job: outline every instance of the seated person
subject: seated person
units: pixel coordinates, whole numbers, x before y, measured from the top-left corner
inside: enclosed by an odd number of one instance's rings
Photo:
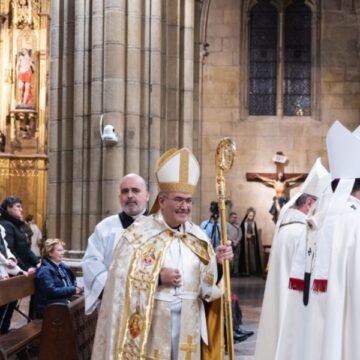
[[[42,251],[42,261],[41,266],[37,269],[35,278],[36,294],[36,317],[42,318],[46,305],[54,303],[61,303],[66,304],[70,302],[72,296],[81,294],[84,290],[77,286],[73,272],[62,262],[64,254],[64,247],[65,243],[59,239],[47,239],[44,243]]]
[[[5,230],[0,224],[0,280],[9,278],[9,275],[13,276],[14,275],[23,274],[27,275],[27,272],[22,270],[17,264],[16,258],[11,252],[5,239]]]

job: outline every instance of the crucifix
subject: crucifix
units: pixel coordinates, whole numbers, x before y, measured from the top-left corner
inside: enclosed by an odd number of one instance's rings
[[[180,344],[180,350],[185,352],[186,353],[185,358],[185,360],[191,360],[191,355],[192,351],[194,354],[196,351],[196,345],[192,343],[193,338],[192,336],[188,336],[187,339],[188,342],[186,343]]]
[[[289,173],[285,175],[284,167],[288,160],[286,156],[280,151],[273,156],[273,160],[276,165],[276,173],[246,173],[246,177],[247,181],[258,181],[268,186],[273,187],[275,191],[275,195],[273,198],[273,203],[269,211],[273,217],[273,221],[276,223],[280,211],[282,207],[289,199],[289,190],[293,187],[298,183],[304,181],[307,175],[306,173]]]

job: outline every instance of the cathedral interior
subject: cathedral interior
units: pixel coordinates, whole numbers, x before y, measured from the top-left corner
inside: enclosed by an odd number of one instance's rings
[[[154,164],[161,154],[169,148],[186,146],[193,150],[201,166],[201,180],[197,190],[193,218],[198,223],[209,216],[209,203],[216,198],[214,153],[221,138],[230,137],[236,142],[237,152],[233,167],[226,175],[227,210],[236,210],[242,219],[248,207],[255,207],[263,245],[271,246],[274,224],[269,213],[275,189],[259,181],[252,181],[251,174],[275,174],[278,163],[274,162],[277,153],[284,155],[283,170],[285,175],[306,174],[319,156],[327,164],[325,134],[336,118],[353,130],[360,122],[360,0],[80,0],[0,0],[0,128],[1,132],[0,183],[1,195],[16,194],[23,199],[25,213],[32,213],[46,236],[63,238],[71,249],[84,250],[90,233],[101,218],[118,211],[118,182],[125,173],[139,173],[148,183],[153,201],[157,191],[154,179]],[[115,130],[115,141],[108,141],[103,135],[107,124]],[[291,194],[297,189],[298,183],[289,189]]]

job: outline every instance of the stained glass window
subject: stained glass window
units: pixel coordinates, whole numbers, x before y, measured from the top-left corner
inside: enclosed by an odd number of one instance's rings
[[[276,115],[276,88],[277,70],[276,66],[277,60],[276,52],[277,46],[277,10],[266,0],[261,0],[251,9],[250,16],[250,65],[249,88],[249,115]]]
[[[303,0],[294,0],[292,4],[288,6],[285,12],[284,65],[284,93],[283,97],[284,115],[295,116],[311,115],[311,11],[309,7],[305,5]]]

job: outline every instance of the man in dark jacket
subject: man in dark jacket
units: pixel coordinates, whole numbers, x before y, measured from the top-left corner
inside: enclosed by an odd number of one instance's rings
[[[25,271],[30,273],[34,272],[39,261],[35,254],[30,249],[31,244],[24,229],[22,202],[20,198],[15,196],[8,196],[3,201],[0,208],[0,225],[2,225],[5,230],[5,239],[10,250],[14,255],[20,268]],[[0,307],[0,320],[1,324],[0,333],[4,334],[8,332],[10,327],[11,319],[16,303],[16,302]]]

